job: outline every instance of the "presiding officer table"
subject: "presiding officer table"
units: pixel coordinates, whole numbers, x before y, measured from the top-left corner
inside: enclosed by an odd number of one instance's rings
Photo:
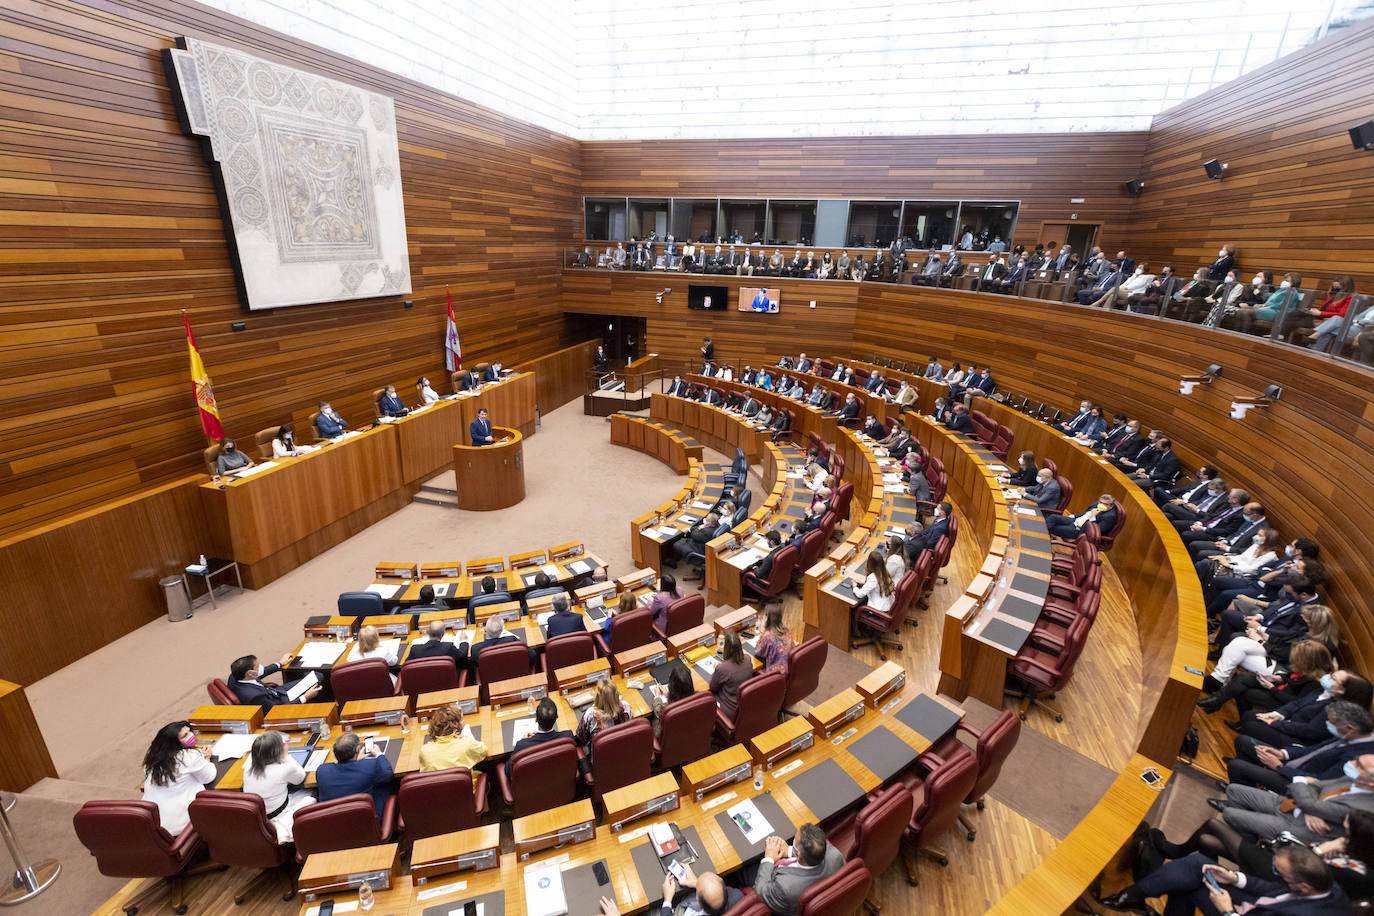
[[[459,507],[466,510],[485,511],[505,508],[519,503],[525,496],[523,452],[523,436],[517,429],[492,426],[491,431],[494,442],[484,446],[454,445],[452,449]]]

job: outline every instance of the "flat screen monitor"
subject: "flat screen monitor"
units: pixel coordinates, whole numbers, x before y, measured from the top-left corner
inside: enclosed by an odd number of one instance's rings
[[[722,286],[713,286],[689,284],[688,305],[690,309],[723,311],[728,309],[729,288]]]
[[[778,288],[761,288],[739,287],[738,311],[776,313],[779,309],[780,292]]]

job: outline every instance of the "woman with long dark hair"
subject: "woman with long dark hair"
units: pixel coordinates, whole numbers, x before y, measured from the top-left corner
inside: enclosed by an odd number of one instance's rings
[[[154,802],[158,807],[161,826],[173,835],[180,833],[189,823],[188,807],[195,795],[216,778],[216,768],[209,759],[210,747],[198,747],[196,735],[187,720],[180,720],[163,726],[154,737],[144,758],[144,800]]]

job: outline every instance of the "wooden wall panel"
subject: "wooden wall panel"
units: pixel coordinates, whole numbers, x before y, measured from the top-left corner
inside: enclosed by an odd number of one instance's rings
[[[1131,247],[1155,263],[1173,262],[1182,272],[1211,261],[1222,243],[1235,242],[1246,279],[1259,269],[1300,270],[1308,286],[1342,272],[1352,275],[1363,293],[1374,287],[1374,265],[1368,256],[1374,239],[1374,154],[1353,149],[1346,129],[1374,116],[1368,102],[1374,95],[1374,21],[1367,20],[1155,117],[1140,172],[1147,185],[1130,215]],[[1214,157],[1230,166],[1221,182],[1206,178],[1201,163]]]
[[[1100,243],[1113,246],[1127,241],[1126,224],[1133,202],[1122,183],[1137,174],[1146,141],[1145,132],[1109,133],[886,137],[612,141],[583,143],[582,193],[589,196],[895,199],[1021,201],[1015,241],[1033,248],[1043,223],[1067,223],[1076,211],[1078,223],[1101,223]]]
[[[507,368],[535,373],[536,393],[536,405],[541,414],[546,414],[569,401],[579,397],[586,392],[588,381],[586,373],[591,369],[599,340],[587,340],[517,365],[505,364]]]
[[[447,391],[442,368],[445,284],[451,287],[466,359],[473,362],[500,356],[510,365],[566,344],[557,303],[561,246],[581,229],[577,142],[186,0],[86,4],[19,0],[0,8],[0,318],[0,532],[11,532],[196,470],[203,441],[191,398],[179,309],[188,309],[230,433],[246,441],[258,430],[292,418],[302,430],[319,397],[327,397],[354,423],[371,417],[370,390],[392,381],[407,399],[422,372]],[[245,314],[238,304],[216,197],[197,141],[181,134],[158,56],[182,34],[222,43],[395,97],[414,294]],[[228,328],[239,319],[248,325],[242,334]]]

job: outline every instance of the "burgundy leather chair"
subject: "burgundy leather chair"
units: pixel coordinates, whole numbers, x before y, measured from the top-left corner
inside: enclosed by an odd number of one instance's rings
[[[671,603],[667,608],[665,614],[665,625],[661,630],[656,624],[653,629],[656,638],[661,640],[703,624],[706,605],[704,595],[698,592],[690,594]]]
[[[821,528],[815,528],[803,534],[798,546],[799,556],[794,572],[793,579],[797,580],[804,576],[806,570],[810,569],[821,557],[825,550],[829,537]]]
[[[854,487],[852,483],[844,482],[837,487],[832,508],[839,520],[848,520],[853,499]]]
[[[412,840],[478,827],[480,816],[487,810],[487,777],[485,773],[471,771],[463,766],[435,771],[408,774],[402,778],[397,795],[401,830]]]
[[[575,743],[571,737],[547,742],[525,749],[511,758],[509,776],[505,766],[497,767],[496,771],[502,795],[514,818],[570,803],[575,800],[579,782],[578,755]]]
[[[501,681],[531,675],[532,671],[528,650],[523,642],[518,641],[485,648],[479,653],[477,664],[480,702],[486,705],[489,701],[488,685]]]
[[[784,412],[788,419],[788,428],[784,430],[780,430],[774,433],[771,440],[776,443],[791,443],[795,425],[795,411],[791,409],[785,409]]]
[[[876,794],[867,805],[828,833],[828,839],[843,855],[846,860],[861,858],[874,874],[882,875],[901,852],[905,833],[914,809],[913,794],[902,784],[894,784]],[[881,908],[871,897],[865,901],[867,909],[876,914]]]
[[[912,852],[933,855],[943,867],[948,865],[948,856],[932,844],[958,821],[963,801],[967,798],[977,779],[978,767],[974,753],[960,743],[947,759],[928,752],[919,759],[917,766],[927,774],[917,782],[914,792],[916,803],[906,833]],[[907,860],[908,883],[915,887],[918,883],[914,858]]]
[[[872,883],[873,876],[861,858],[848,860],[839,870],[807,887],[800,896],[797,907],[797,916],[852,916],[864,903]]]
[[[296,893],[293,869],[289,865],[292,858],[291,844],[279,844],[276,830],[267,817],[263,798],[258,795],[239,791],[205,790],[196,795],[189,805],[189,817],[192,825],[208,846],[211,860],[219,865],[259,870],[251,879],[234,894],[234,904],[242,904],[248,893],[260,880],[270,874],[275,874],[282,892],[282,900],[290,900]]]
[[[878,644],[880,658],[885,663],[888,659],[882,648],[892,644],[899,651],[903,651],[903,643],[892,634],[899,634],[902,625],[922,583],[917,577],[916,569],[905,573],[895,585],[891,608],[884,612],[866,604],[856,607],[852,613],[855,627],[869,630],[872,634],[871,638],[856,641],[851,638],[850,649],[865,645]],[[942,542],[949,539],[941,538]]]
[[[603,654],[608,657],[649,643],[655,640],[652,613],[644,607],[612,617],[609,633],[596,633],[594,636]]]
[[[156,803],[141,801],[87,801],[72,818],[77,837],[96,859],[98,869],[102,875],[123,878],[159,878],[164,879],[124,904],[126,912],[136,911],[138,905],[161,890],[164,883],[169,887],[173,909],[179,916],[188,910],[184,900],[184,878],[219,866],[189,868],[191,862],[205,846],[195,827],[189,826],[174,837],[161,827]]]
[[[913,626],[919,626],[919,619],[915,612],[916,607],[923,608],[928,606],[925,593],[926,586],[938,572],[936,564],[938,547],[949,540],[947,536],[940,539],[935,548],[920,553],[911,568],[906,575],[913,576],[917,582],[917,592],[919,596],[913,607],[909,607],[909,612],[905,617],[905,622]]]
[[[1046,457],[1041,459],[1041,466],[1047,468],[1057,477],[1059,476],[1057,463],[1051,458]]]
[[[340,798],[308,805],[298,810],[294,817],[293,828],[297,863],[303,863],[310,854],[382,844],[388,842],[395,830],[397,819],[397,803],[394,795],[387,799],[382,818],[378,818],[373,797],[366,793],[357,793]]]
[[[207,691],[213,705],[239,705],[239,700],[222,678],[215,678],[207,683]]]
[[[654,739],[654,767],[660,771],[676,768],[710,754],[710,742],[716,721],[716,704],[713,696],[707,691],[700,691],[690,696],[665,705],[662,711],[659,737]]]
[[[821,672],[828,655],[828,642],[821,635],[816,635],[792,649],[788,656],[786,670],[786,685],[782,708],[788,712],[817,689]]]
[[[1041,617],[1036,621],[1028,638],[1028,644],[1036,648],[1055,655],[1062,655],[1066,648],[1069,637],[1068,631],[1084,621],[1089,628],[1095,620],[1100,604],[1100,591],[1089,591],[1081,594],[1069,617],[1062,621],[1048,618],[1043,611]]]
[[[1052,714],[1057,722],[1063,722],[1063,713],[1046,701],[1067,684],[1085,645],[1091,622],[1083,618],[1069,627],[1065,634],[1063,650],[1056,654],[1042,650],[1028,643],[1008,664],[1008,673],[1011,679],[1021,682],[1026,689],[1020,694],[1021,702],[1019,712],[1021,721],[1025,721],[1029,706],[1035,705]]]
[[[456,688],[461,684],[456,666],[452,658],[444,657],[409,659],[402,664],[400,677],[396,686],[396,695],[405,695],[408,699],[408,710],[414,712],[417,697],[421,694]],[[526,654],[526,666],[529,658]]]
[[[369,658],[336,665],[329,673],[329,682],[335,701],[341,708],[346,702],[395,696],[397,692],[396,685],[392,682],[389,667],[382,658]]]
[[[838,480],[842,480],[845,467],[845,461],[842,455],[837,452],[834,445],[829,445],[828,450],[830,465],[830,473],[834,475]]]
[[[601,805],[603,794],[651,777],[654,751],[654,730],[646,718],[635,718],[624,723],[599,730],[593,737],[590,748],[591,769],[583,781],[592,789],[593,804]]]
[[[1005,460],[1008,455],[1014,440],[1014,431],[1004,425],[998,424],[996,428],[996,433],[992,445],[992,450],[1001,458]]]
[[[1094,588],[1080,592],[1075,600],[1053,597],[1047,597],[1041,617],[1036,626],[1045,623],[1051,623],[1066,628],[1078,618],[1084,616],[1095,618],[1100,605],[1101,596],[1100,591]]]
[[[961,719],[956,731],[941,739],[930,751],[938,756],[948,760],[957,750],[952,745],[962,745],[956,734],[960,731],[972,736],[976,742],[974,750],[977,766],[977,775],[973,786],[963,801],[963,806],[974,805],[979,811],[984,810],[987,791],[995,784],[1004,763],[1018,741],[1022,723],[1012,710],[1004,710],[988,726],[980,731]],[[967,838],[971,843],[976,837],[976,829],[970,822],[966,811],[961,810],[958,820],[967,832]]]
[[[598,656],[597,644],[591,633],[567,633],[546,641],[544,653],[540,657],[541,669],[547,671],[550,689],[556,689],[555,674],[559,669],[595,660]]]
[[[1063,514],[1072,499],[1074,491],[1073,483],[1066,477],[1061,475],[1057,475],[1056,479],[1060,487],[1060,500],[1056,507],[1057,513]]]
[[[790,586],[793,572],[796,567],[800,554],[796,547],[788,545],[780,549],[774,556],[773,565],[767,580],[761,579],[751,571],[746,571],[741,578],[742,589],[758,594],[766,604]]]
[[[1099,564],[1097,545],[1089,540],[1080,538],[1073,541],[1068,545],[1057,545],[1058,549],[1054,550],[1051,565],[1051,575],[1076,581],[1082,577],[1088,567]]]
[[[1116,522],[1109,531],[1101,531],[1097,545],[1100,551],[1108,551],[1123,528],[1127,517],[1127,506],[1114,498],[1114,504],[1116,512]]]
[[[724,913],[723,916],[772,916],[771,912],[763,901],[752,888],[747,888],[744,892],[742,899]]]
[[[733,719],[718,708],[716,715],[716,731],[725,745],[748,742],[751,738],[777,725],[786,689],[785,674],[775,669],[755,676],[741,685],[737,695],[736,713]]]

